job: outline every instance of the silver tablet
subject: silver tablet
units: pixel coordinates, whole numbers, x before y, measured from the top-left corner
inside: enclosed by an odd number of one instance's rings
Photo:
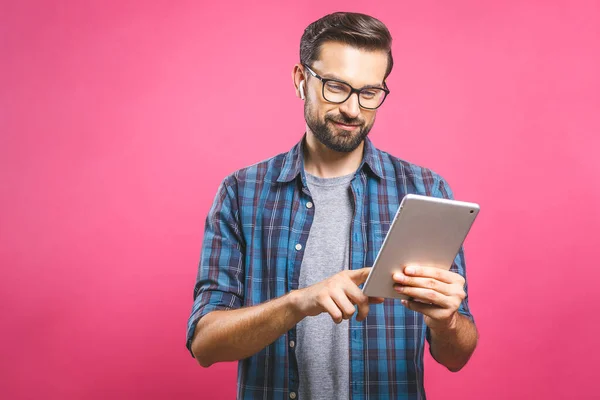
[[[391,276],[397,272],[402,272],[405,266],[411,265],[431,266],[449,270],[479,211],[478,204],[418,195],[410,194],[404,197],[378,254],[372,269],[363,287],[363,293],[372,297],[378,297],[406,299],[406,296],[398,293],[393,289],[394,282]]]

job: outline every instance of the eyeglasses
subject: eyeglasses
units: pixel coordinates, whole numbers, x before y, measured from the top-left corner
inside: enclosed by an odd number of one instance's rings
[[[322,94],[324,99],[329,102],[337,104],[343,103],[350,98],[353,93],[357,93],[360,107],[371,110],[379,108],[383,103],[385,99],[390,92],[385,83],[383,88],[370,86],[359,89],[354,88],[345,82],[334,79],[330,79],[321,77],[305,64],[302,64],[309,72],[313,76],[322,82]]]

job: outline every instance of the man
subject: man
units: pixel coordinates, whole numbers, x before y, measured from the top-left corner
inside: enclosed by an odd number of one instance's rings
[[[297,96],[303,99],[307,133],[291,151],[231,174],[223,181],[207,219],[200,265],[188,327],[187,346],[201,365],[207,367],[217,362],[238,360],[238,399],[310,399],[425,398],[423,382],[423,343],[428,339],[433,357],[453,372],[465,366],[477,343],[477,332],[468,308],[464,258],[462,248],[449,272],[426,266],[407,266],[403,273],[390,277],[390,285],[418,301],[366,298],[359,287],[366,279],[380,247],[403,197],[409,193],[451,198],[451,190],[441,176],[376,149],[367,136],[389,91],[384,81],[392,70],[391,36],[383,23],[364,14],[334,13],[311,24],[301,36],[300,63],[294,66],[292,76]]]

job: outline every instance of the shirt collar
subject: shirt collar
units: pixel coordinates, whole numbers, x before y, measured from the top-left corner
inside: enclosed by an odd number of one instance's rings
[[[305,183],[304,168],[303,152],[305,137],[305,136],[284,156],[283,164],[277,182],[289,182],[296,178],[300,173],[303,183]],[[381,156],[378,151],[372,143],[369,138],[365,138],[364,145],[363,159],[358,169],[359,172],[363,167],[366,164],[373,173],[373,174],[379,178],[383,178],[383,174],[381,162]]]

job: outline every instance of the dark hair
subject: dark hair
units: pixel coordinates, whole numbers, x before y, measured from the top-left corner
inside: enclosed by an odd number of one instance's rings
[[[391,47],[392,38],[388,29],[382,22],[375,18],[364,14],[344,12],[337,12],[325,16],[310,24],[303,33],[300,44],[300,62],[309,66],[319,58],[322,44],[329,41],[344,43],[357,48],[371,51],[380,50],[387,52],[388,62],[386,73],[384,79],[390,74],[393,66]]]

